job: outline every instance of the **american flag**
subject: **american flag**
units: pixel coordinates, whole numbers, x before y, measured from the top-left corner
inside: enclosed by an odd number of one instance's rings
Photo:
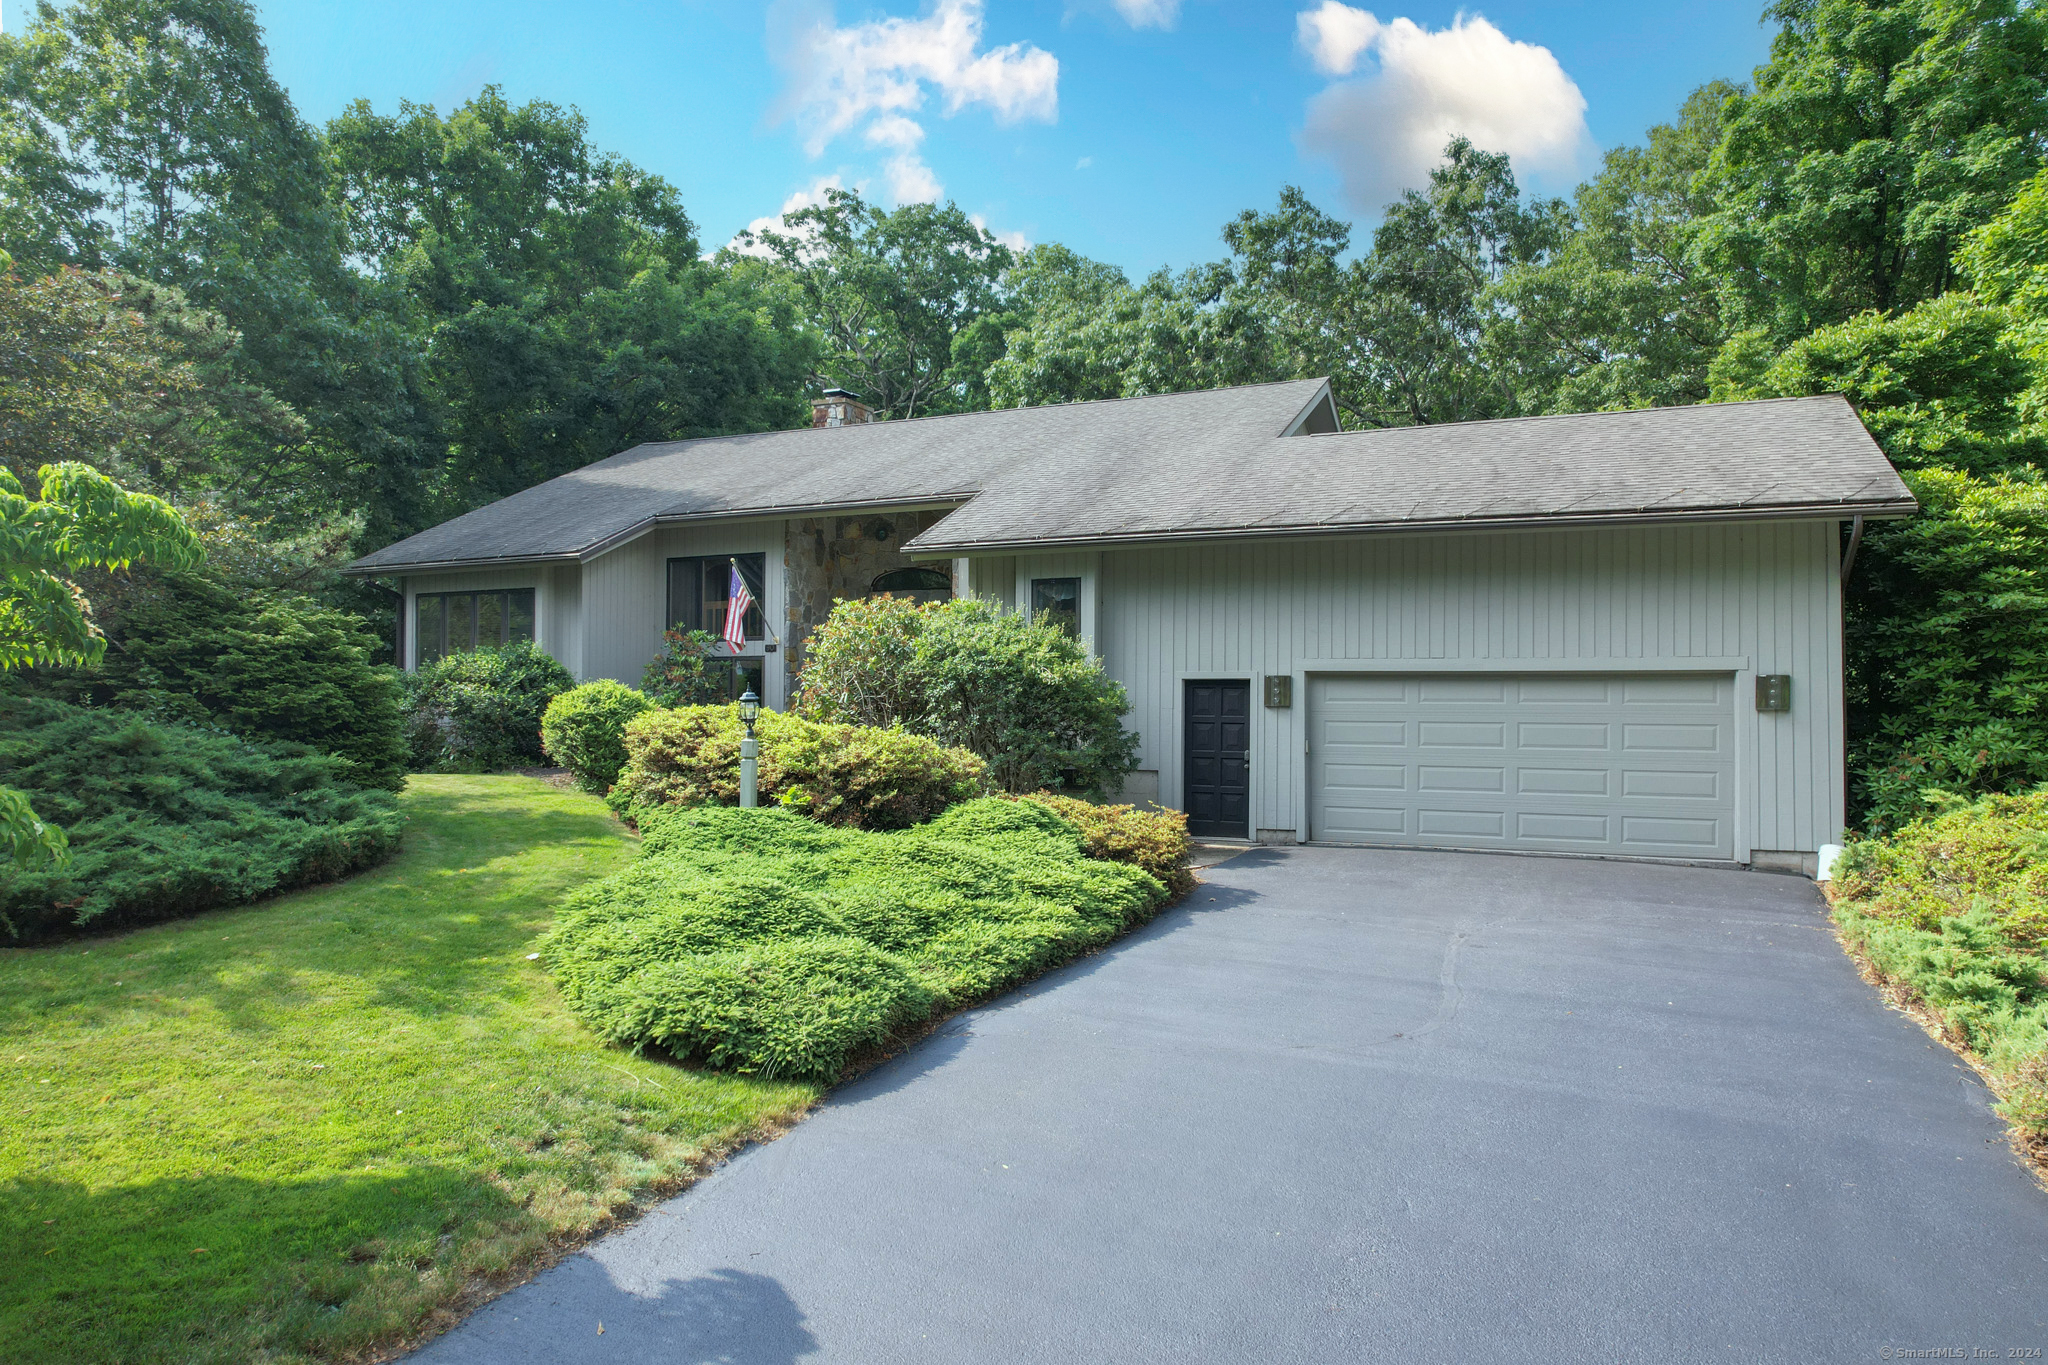
[[[731,561],[729,597],[723,635],[724,641],[734,653],[741,652],[746,642],[745,622],[747,613],[754,603],[735,559]]]

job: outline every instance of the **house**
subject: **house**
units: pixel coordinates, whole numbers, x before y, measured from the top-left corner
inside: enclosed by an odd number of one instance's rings
[[[721,630],[734,559],[763,603],[727,673],[779,707],[801,672],[804,640],[837,599],[880,591],[971,593],[1065,621],[1128,690],[1143,756],[1126,794],[1184,808],[1204,836],[1573,853],[1799,867],[1840,834],[1845,816],[1842,587],[1864,519],[1909,516],[1911,496],[1843,398],[1819,397],[1343,433],[1325,381],[871,423],[850,394],[829,394],[812,429],[643,445],[454,519],[360,560],[350,571],[395,582],[405,594],[406,664],[481,641],[534,637],[579,677],[636,681],[671,623]]]

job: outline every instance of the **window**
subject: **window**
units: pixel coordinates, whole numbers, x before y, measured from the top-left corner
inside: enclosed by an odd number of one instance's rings
[[[1031,606],[1034,619],[1052,621],[1071,637],[1079,638],[1079,624],[1081,579],[1076,577],[1032,579],[1031,590]]]
[[[724,635],[730,591],[732,561],[736,558],[744,580],[754,601],[745,618],[745,635],[749,642],[765,640],[766,632],[761,603],[764,595],[765,554],[669,559],[667,625],[671,629],[702,630],[718,638]]]
[[[871,583],[870,591],[874,593],[906,594],[924,592],[944,592],[950,594],[953,579],[948,571],[928,566],[918,566],[889,571],[877,576]]]
[[[418,594],[415,599],[419,665],[427,664],[445,655],[534,639],[535,609],[534,588],[479,592]]]

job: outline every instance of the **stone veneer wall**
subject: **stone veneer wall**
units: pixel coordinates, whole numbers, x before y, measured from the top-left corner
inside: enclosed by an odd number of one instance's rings
[[[793,687],[803,665],[805,643],[813,630],[826,619],[837,600],[867,596],[874,578],[889,570],[912,567],[918,562],[903,556],[900,546],[946,516],[946,508],[923,511],[872,513],[839,517],[790,519],[785,548],[787,619],[783,632],[788,672]],[[942,562],[927,565],[951,571],[951,564]]]

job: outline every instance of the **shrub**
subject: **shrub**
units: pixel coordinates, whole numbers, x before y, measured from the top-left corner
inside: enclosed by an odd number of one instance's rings
[[[1981,479],[1947,470],[1922,470],[1905,476],[1924,509],[1919,518],[1872,529],[1858,560],[1846,608],[1851,770],[1857,820],[1879,834],[1929,812],[1928,793],[2020,792],[2048,779],[2048,488],[2038,476]]]
[[[1979,1055],[2003,1092],[2002,1113],[2035,1141],[2048,1139],[2048,984],[2043,946],[2048,933],[2048,786],[2023,795],[1986,797],[1905,826],[1889,839],[1851,844],[1833,886],[1834,916],[1848,942],[1863,952],[1877,972],[1931,1011],[1954,1039]]]
[[[719,639],[704,631],[670,629],[664,633],[662,649],[643,671],[642,691],[659,706],[672,707],[715,704],[726,700],[729,695],[725,676],[706,667],[719,648]]]
[[[349,784],[342,760],[297,746],[267,744],[224,733],[153,722],[135,713],[16,698],[0,700],[0,781],[27,793],[39,814],[66,829],[72,856],[65,867],[0,868],[0,919],[13,939],[34,939],[81,928],[110,928],[189,914],[344,875],[388,857],[397,848],[402,821],[391,794]]]
[[[1028,799],[1047,806],[1078,829],[1085,851],[1090,857],[1131,864],[1158,878],[1175,898],[1186,894],[1194,886],[1194,877],[1187,865],[1191,849],[1186,813],[1159,807],[1145,810],[1129,804],[1106,805],[1048,792],[1035,792]]]
[[[928,824],[889,833],[827,827],[778,809],[658,808],[645,812],[643,857],[630,868],[571,896],[544,942],[543,955],[572,1008],[613,1041],[763,1075],[835,1076],[852,1055],[943,1009],[1001,990],[1108,940],[1149,916],[1168,896],[1158,880],[1135,868],[1088,858],[1074,826],[1038,803],[981,799],[955,806]]]
[[[761,749],[757,775],[760,797],[827,824],[890,830],[920,823],[952,805],[981,793],[982,764],[974,755],[898,730],[818,723],[764,709],[755,726]],[[609,798],[615,809],[636,819],[644,808],[737,804],[739,750],[744,731],[735,705],[646,712],[628,724],[623,741],[628,757]]]
[[[448,655],[422,667],[406,679],[406,727],[415,770],[486,772],[542,763],[540,719],[551,700],[575,685],[566,669],[533,643],[520,643]]]
[[[807,643],[799,710],[812,719],[871,725],[894,725],[971,751],[986,760],[990,779],[1004,791],[1020,793],[1046,788],[1078,793],[1113,792],[1135,765],[1139,739],[1120,724],[1130,708],[1125,691],[1057,625],[1004,611],[994,603],[966,599],[928,605],[886,597],[839,603]]]
[[[125,595],[103,664],[42,680],[57,699],[140,710],[154,718],[214,727],[255,738],[301,743],[338,757],[349,781],[396,791],[409,767],[401,713],[402,684],[397,670],[370,662],[383,645],[352,615],[290,593],[238,591],[205,573],[167,573],[139,582]]]
[[[543,750],[551,760],[569,769],[581,790],[602,794],[615,783],[627,757],[623,735],[628,722],[655,705],[644,694],[607,678],[579,686],[554,697],[543,714],[540,728]]]

